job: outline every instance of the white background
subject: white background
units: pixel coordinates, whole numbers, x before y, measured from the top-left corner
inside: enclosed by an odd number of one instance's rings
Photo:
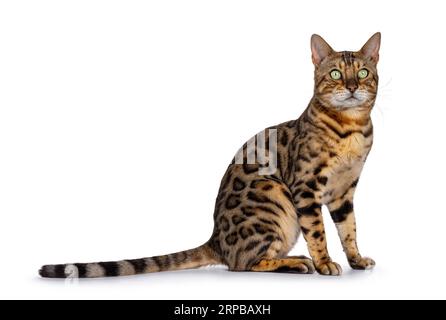
[[[1,1],[0,9],[0,298],[101,298],[184,299],[207,298],[296,299],[319,298],[446,298],[446,257],[444,253],[446,216],[441,201],[444,197],[444,146],[445,20],[441,1],[316,1]],[[309,43],[311,33],[319,33],[337,50],[357,50],[375,31],[382,31],[379,96],[373,115],[376,141],[362,176],[356,199],[360,251],[376,259],[377,267],[373,272],[354,272],[349,270],[333,225],[326,216],[330,254],[344,267],[344,275],[333,278],[311,275],[232,273],[220,268],[153,274],[123,278],[86,280],[74,285],[38,278],[37,269],[44,263],[81,262],[140,257],[180,251],[203,243],[211,235],[214,202],[222,174],[241,143],[265,127],[299,117],[311,97],[313,85]],[[307,254],[302,238],[294,253]]]

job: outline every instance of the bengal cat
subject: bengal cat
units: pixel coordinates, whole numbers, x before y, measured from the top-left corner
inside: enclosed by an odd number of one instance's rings
[[[380,33],[375,33],[358,52],[347,51],[335,52],[318,34],[311,37],[312,60],[315,67],[314,80],[314,94],[308,106],[299,119],[283,123],[266,129],[264,149],[249,150],[250,143],[245,144],[229,166],[222,180],[216,203],[214,215],[215,223],[213,233],[209,241],[198,248],[162,256],[112,262],[64,264],[43,266],[39,272],[42,277],[56,278],[73,277],[85,278],[128,275],[193,268],[216,264],[224,264],[232,271],[255,271],[309,273],[316,271],[323,275],[341,275],[342,269],[329,256],[321,211],[321,206],[326,205],[335,224],[350,266],[354,269],[372,269],[375,264],[374,260],[361,256],[357,246],[353,198],[363,166],[372,145],[373,131],[370,115],[376,98],[378,86],[377,64],[379,57]],[[296,242],[301,230],[305,238],[311,258],[287,255]],[[264,151],[270,158],[267,162],[252,158]],[[273,162],[275,166],[271,172],[260,172]],[[257,139],[257,148],[261,145]],[[271,146],[275,146],[274,155]]]

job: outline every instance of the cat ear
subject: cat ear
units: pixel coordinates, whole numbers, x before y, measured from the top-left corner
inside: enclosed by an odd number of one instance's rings
[[[316,34],[313,34],[311,38],[311,47],[313,64],[316,66],[320,65],[321,62],[329,55],[333,52],[333,50],[327,42],[320,36]]]
[[[362,46],[361,52],[364,56],[370,59],[375,63],[377,63],[379,59],[379,52],[381,40],[381,33],[377,32],[369,39],[363,47]]]

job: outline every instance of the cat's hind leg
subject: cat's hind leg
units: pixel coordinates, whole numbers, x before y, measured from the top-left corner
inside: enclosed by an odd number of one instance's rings
[[[315,272],[315,268],[313,264],[312,260],[304,256],[298,256],[296,257],[287,257],[279,259],[264,259],[252,267],[251,271],[260,272],[272,272],[291,273],[310,274]]]

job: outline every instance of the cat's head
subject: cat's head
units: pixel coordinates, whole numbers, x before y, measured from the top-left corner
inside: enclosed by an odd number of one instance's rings
[[[376,33],[368,40],[361,50],[355,52],[349,51],[335,52],[323,38],[316,34],[312,36],[311,41],[312,59],[315,66],[315,97],[326,106],[342,110],[351,109],[372,108],[376,97],[378,86],[378,77],[376,65],[379,59],[379,52],[381,37],[380,33]]]

